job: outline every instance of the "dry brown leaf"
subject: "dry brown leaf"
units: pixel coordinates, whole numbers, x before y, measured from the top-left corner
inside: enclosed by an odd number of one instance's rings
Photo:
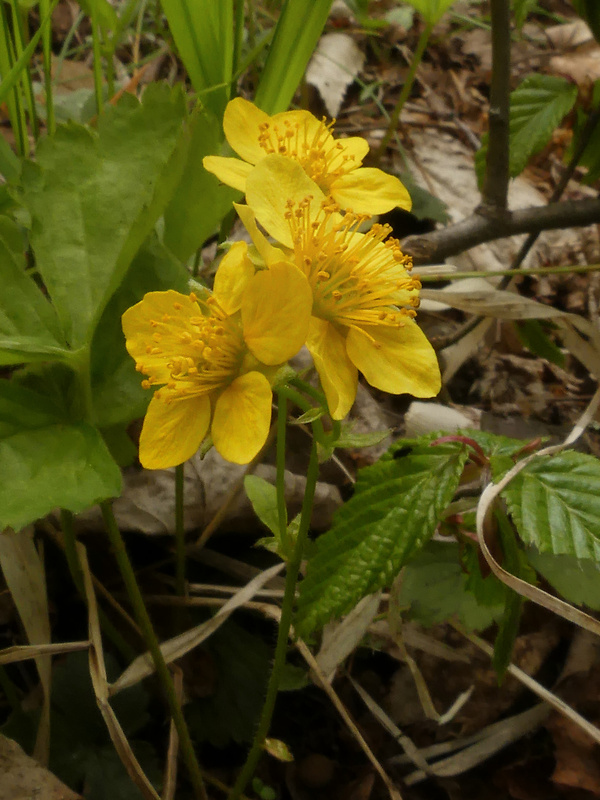
[[[306,70],[306,82],[317,89],[324,103],[328,113],[332,117],[337,117],[347,90],[361,70],[365,60],[365,56],[352,37],[344,33],[334,32],[322,36]]]
[[[8,587],[18,612],[30,644],[35,645],[50,644],[51,636],[44,569],[42,560],[35,546],[33,538],[33,528],[27,528],[17,532],[7,529],[0,536],[0,564]],[[51,655],[38,655],[35,659],[43,691],[43,706],[33,755],[43,764],[47,764],[49,753],[51,672]]]
[[[585,790],[600,798],[600,745],[592,740],[578,725],[562,716],[555,713],[546,724],[552,735],[555,745],[556,766],[552,776],[552,781],[563,786]]]
[[[57,800],[81,800],[80,796],[67,787],[35,760],[27,755],[17,743],[0,734],[0,800]]]
[[[320,650],[316,657],[317,662],[330,683],[333,679],[337,668],[354,650],[364,636],[378,611],[381,599],[381,590],[362,599],[349,614],[340,621],[332,621],[324,627]]]
[[[83,545],[77,543],[77,550],[83,576],[84,588],[88,609],[88,621],[90,641],[89,659],[90,676],[97,703],[116,751],[129,776],[140,791],[145,800],[160,800],[159,796],[143,771],[109,702],[109,689],[104,658],[97,603],[86,551]]]

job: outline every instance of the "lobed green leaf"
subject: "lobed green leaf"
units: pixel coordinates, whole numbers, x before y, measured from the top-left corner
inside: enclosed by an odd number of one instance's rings
[[[110,455],[98,430],[85,423],[70,423],[65,420],[63,410],[51,404],[48,399],[10,381],[0,381],[0,530],[9,527],[19,529],[59,507],[75,512],[79,512],[99,501],[119,495],[121,490],[121,475],[118,467]]]
[[[25,161],[22,178],[22,199],[31,215],[31,243],[36,255],[36,263],[61,321],[66,339],[74,349],[89,344],[96,324],[108,300],[121,281],[134,256],[164,210],[183,169],[187,143],[182,125],[186,113],[184,92],[156,84],[145,92],[143,105],[128,95],[100,118],[97,133],[72,123],[59,127],[55,136],[40,140],[36,163]]]

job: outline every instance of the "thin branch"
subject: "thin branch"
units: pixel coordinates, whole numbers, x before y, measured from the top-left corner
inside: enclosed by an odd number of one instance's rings
[[[509,178],[509,144],[511,41],[510,20],[510,0],[491,0],[492,60],[492,72],[490,88],[489,135],[486,163],[486,173],[484,183],[482,209],[484,213],[497,213],[506,210]]]
[[[423,235],[407,237],[402,244],[403,251],[412,256],[415,264],[439,263],[446,258],[457,254],[483,243],[519,234],[530,233],[537,233],[547,230],[586,226],[600,223],[600,199],[588,199],[577,201],[567,201],[540,207],[532,207],[502,214],[500,218],[485,217],[477,213],[454,225]]]

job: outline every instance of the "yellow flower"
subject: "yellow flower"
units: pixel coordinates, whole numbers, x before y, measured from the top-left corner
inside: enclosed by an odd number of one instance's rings
[[[247,207],[237,207],[259,251],[266,246],[252,216],[285,248],[285,253],[307,277],[313,294],[313,304],[307,346],[313,357],[333,418],[342,419],[349,411],[355,398],[358,370],[376,388],[395,394],[408,393],[418,397],[431,397],[438,393],[441,382],[439,368],[433,348],[414,320],[420,286],[418,279],[410,275],[411,260],[401,252],[398,241],[388,237],[389,226],[375,225],[364,235],[356,230],[366,218],[352,214],[341,215],[336,204],[324,195],[297,164],[283,157],[272,155],[262,161],[247,178]],[[275,257],[267,252],[267,261]]]
[[[245,252],[245,244],[237,243],[223,261],[217,273],[214,293],[202,298],[173,291],[151,292],[122,316],[128,352],[136,360],[136,369],[147,377],[141,384],[146,388],[160,387],[153,395],[144,422],[140,440],[140,462],[151,470],[179,465],[193,455],[210,430],[215,447],[226,460],[242,464],[251,460],[265,443],[270,425],[272,400],[271,380],[279,366],[299,350],[306,338],[312,298],[306,278],[293,264],[280,262],[256,273]]]
[[[253,168],[268,154],[283,155],[296,161],[325,194],[331,195],[341,208],[351,208],[354,212],[372,215],[384,213],[398,206],[406,210],[411,210],[411,198],[403,184],[395,177],[375,168],[360,167],[369,149],[368,143],[361,136],[335,140],[331,132],[333,123],[329,125],[305,111],[289,111],[270,116],[243,98],[234,98],[226,107],[223,124],[228,143],[243,160],[214,156],[205,157],[203,161],[205,168],[216,175],[223,183],[245,192],[247,179]]]

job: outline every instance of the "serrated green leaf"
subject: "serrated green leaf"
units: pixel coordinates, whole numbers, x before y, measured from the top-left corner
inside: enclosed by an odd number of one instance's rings
[[[186,112],[184,93],[158,84],[145,91],[143,105],[128,95],[122,98],[117,107],[106,111],[99,120],[97,133],[71,123],[58,128],[55,136],[40,140],[35,162],[24,162],[22,177],[22,199],[31,216],[30,240],[36,255],[36,263],[60,318],[67,341],[75,348],[88,344],[98,319],[112,293],[116,290],[133,258],[161,215],[179,179],[188,142],[182,126]]]
[[[513,479],[502,493],[520,536],[526,544],[534,545],[540,552],[574,555],[579,558],[600,561],[600,461],[593,456],[573,451],[565,451],[553,456],[542,456],[533,460]]]
[[[316,555],[308,561],[307,576],[301,585],[298,609],[297,629],[304,635],[336,616],[346,613],[363,597],[389,583],[408,559],[431,537],[458,484],[468,454],[466,448],[460,444],[451,443],[432,447],[417,444],[405,457],[382,461],[360,472],[353,498],[335,514],[333,528],[318,539]]]
[[[260,520],[271,532],[279,540],[279,527],[277,497],[277,491],[275,486],[267,481],[255,475],[247,475],[244,479],[244,487],[247,495],[257,516]]]
[[[15,249],[15,237],[18,233],[17,226],[7,218],[3,216],[0,231],[0,285],[6,288],[0,293],[0,364],[14,364],[66,355],[66,344],[61,334],[60,325],[54,309],[29,275],[25,274],[25,260],[21,245],[21,253]]]
[[[504,606],[505,591],[491,603],[482,603],[481,598],[473,593],[473,582],[478,574],[477,585],[478,592],[488,593],[488,578],[484,581],[478,568],[469,575],[461,568],[459,544],[453,542],[431,541],[404,567],[398,599],[401,605],[408,607],[408,617],[428,627],[455,617],[469,630],[484,630],[501,616]]]
[[[564,599],[576,605],[584,606],[600,612],[600,565],[594,561],[588,559],[580,560],[572,556],[547,553],[542,553],[530,547],[525,554],[532,565],[551,585]]]
[[[550,140],[554,130],[562,120],[572,109],[577,97],[577,86],[564,78],[541,74],[527,76],[517,89],[511,93],[510,118],[510,130],[509,173],[511,177],[515,177],[523,171],[530,158],[544,148]],[[480,183],[484,175],[488,135],[482,136],[482,146],[476,155],[476,170]]]
[[[77,513],[99,501],[119,495],[121,490],[121,475],[118,467],[110,455],[98,430],[84,423],[73,424],[65,421],[62,410],[52,404],[48,399],[10,381],[4,379],[0,384],[0,530],[9,527],[18,529],[60,507]]]

